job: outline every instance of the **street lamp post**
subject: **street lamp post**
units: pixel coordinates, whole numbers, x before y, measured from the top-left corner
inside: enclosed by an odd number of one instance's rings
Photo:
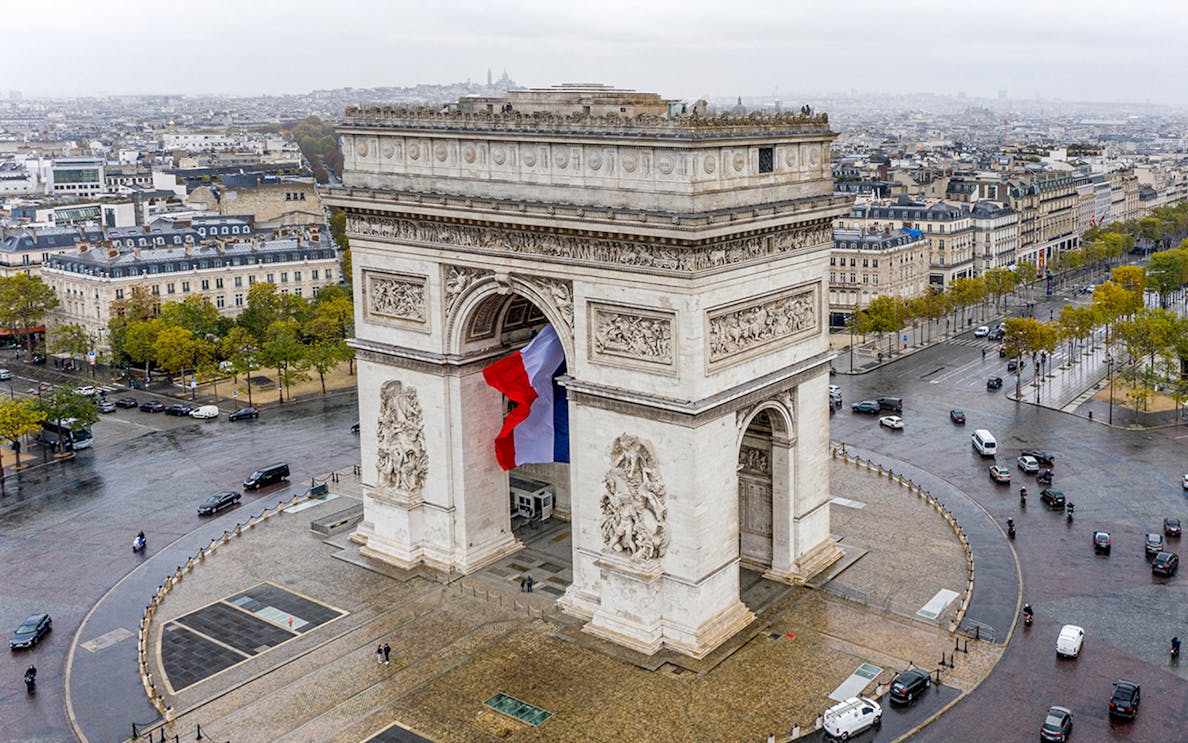
[[[1113,371],[1114,361],[1112,356],[1108,356],[1106,360],[1108,373],[1109,399],[1108,422],[1112,426],[1112,415],[1114,402]]]
[[[850,322],[850,344],[849,348],[850,364],[850,373],[853,374],[854,368],[854,350],[855,332],[854,323],[855,319],[853,315],[851,315]]]

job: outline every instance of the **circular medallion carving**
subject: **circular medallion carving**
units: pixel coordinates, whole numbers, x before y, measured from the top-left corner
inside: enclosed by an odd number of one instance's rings
[[[637,168],[638,162],[635,156],[631,155],[627,155],[622,160],[622,165],[624,170],[629,173],[633,173]]]
[[[672,158],[666,156],[661,156],[657,161],[657,168],[661,173],[666,175],[671,173],[674,167]]]
[[[368,145],[366,141],[361,139],[357,144],[356,150],[359,157],[367,157],[369,150]]]
[[[703,161],[703,168],[707,174],[712,174],[716,168],[716,159],[714,155],[706,155]]]
[[[784,160],[787,167],[795,169],[797,165],[797,150],[793,147],[786,151]]]
[[[591,170],[599,170],[602,164],[602,159],[599,153],[595,152],[589,155],[587,161]]]
[[[745,164],[745,160],[744,156],[740,153],[736,153],[733,157],[733,165],[736,172],[741,172],[743,169]]]
[[[820,164],[820,148],[813,146],[808,151],[808,164],[811,166],[816,166]]]
[[[536,163],[536,156],[533,152],[529,151],[523,154],[522,159],[523,163],[528,167],[533,167]]]
[[[435,156],[438,161],[445,161],[448,155],[448,148],[443,144],[440,143],[435,146],[434,151]]]
[[[395,149],[395,145],[389,142],[382,145],[382,152],[385,159],[392,159],[394,155]]]
[[[554,162],[558,168],[565,169],[568,163],[568,155],[563,151],[558,151],[554,156]]]
[[[476,159],[476,151],[475,147],[471,145],[467,145],[463,151],[463,158],[466,163],[474,163]]]
[[[492,150],[491,158],[498,165],[502,165],[506,160],[506,152],[502,146],[495,146]]]
[[[418,160],[420,156],[420,147],[417,143],[413,143],[408,145],[408,155],[410,159],[414,160]]]

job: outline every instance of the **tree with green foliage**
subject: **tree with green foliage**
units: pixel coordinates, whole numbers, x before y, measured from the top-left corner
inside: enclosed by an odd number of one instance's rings
[[[173,377],[180,376],[186,369],[195,369],[211,356],[210,344],[202,338],[197,338],[189,329],[179,326],[164,325],[160,330],[154,344],[154,357],[157,364]]]
[[[21,400],[0,398],[0,440],[14,444],[26,436],[34,434],[41,430],[41,424],[46,418],[45,412],[39,408],[33,400]],[[0,457],[0,490],[3,486],[4,471],[2,459]]]
[[[36,409],[44,416],[42,420],[49,420],[60,426],[64,420],[74,420],[78,426],[91,426],[97,422],[99,417],[98,409],[92,396],[80,394],[70,385],[62,385],[41,396],[36,405]]]
[[[893,354],[893,345],[899,330],[903,325],[905,310],[904,304],[896,298],[886,295],[879,295],[872,298],[865,311],[865,315],[869,319],[871,332],[888,333],[888,356]]]
[[[1151,255],[1149,264],[1146,269],[1147,282],[1152,290],[1158,293],[1161,307],[1166,309],[1168,297],[1174,292],[1180,289],[1188,280],[1188,250],[1180,249],[1156,252]]]
[[[167,302],[161,305],[159,317],[166,326],[185,328],[194,336],[201,339],[211,339],[219,337],[226,328],[233,324],[231,320],[221,316],[209,297],[202,295],[190,295],[180,302]]]
[[[48,333],[47,347],[51,353],[60,354],[65,353],[69,358],[77,360],[84,356],[94,348],[93,340],[83,327],[77,324],[63,324],[51,328]]]
[[[999,311],[1001,301],[1015,289],[1017,278],[1017,274],[1010,270],[1003,268],[991,268],[983,274],[982,279],[988,297],[992,300],[995,311]]]
[[[267,329],[265,341],[261,344],[260,353],[262,364],[276,369],[278,377],[278,401],[283,403],[292,383],[303,381],[309,378],[306,371],[309,367],[307,347],[302,343],[299,337],[300,326],[297,321],[289,319],[275,320]]]
[[[142,320],[135,320],[127,324],[124,329],[124,354],[134,363],[144,365],[146,381],[150,373],[151,364],[155,361],[158,337],[166,325],[158,318]]]
[[[248,405],[253,407],[251,373],[260,368],[258,344],[254,337],[243,327],[235,326],[219,341],[219,352],[221,356],[230,362],[237,378],[240,373],[245,376],[248,399]]]
[[[16,273],[10,276],[0,277],[0,322],[11,329],[17,334],[25,337],[27,360],[32,361],[33,347],[31,339],[34,328],[41,324],[47,313],[59,305],[59,301],[54,291],[38,277],[20,273]]]

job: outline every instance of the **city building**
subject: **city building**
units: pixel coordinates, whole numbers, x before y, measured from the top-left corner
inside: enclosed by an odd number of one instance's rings
[[[258,229],[264,230],[294,225],[320,224],[325,222],[326,216],[318,191],[312,182],[283,180],[275,183],[265,183],[255,177],[238,187],[207,186],[196,188],[187,196],[186,204],[199,207],[224,215],[250,215]]]
[[[918,229],[871,228],[858,230],[834,229],[829,262],[829,323],[832,328],[843,328],[855,309],[865,310],[873,297],[881,295],[909,299],[923,295],[929,291],[930,249],[928,240]]]
[[[930,285],[943,288],[948,286],[953,279],[974,276],[978,271],[974,259],[974,226],[968,207],[937,201],[929,204],[912,200],[906,196],[900,196],[897,200],[890,202],[855,203],[849,214],[837,226],[843,229],[868,231],[872,228],[896,230],[905,228],[920,231],[929,242],[931,267],[929,278]]]
[[[106,346],[112,301],[128,298],[132,286],[143,285],[163,302],[181,300],[194,295],[207,296],[222,315],[235,316],[245,307],[249,286],[261,281],[276,284],[280,292],[312,298],[321,287],[340,283],[339,261],[335,247],[315,229],[301,235],[271,240],[256,239],[200,242],[193,239],[170,245],[139,246],[141,238],[122,238],[118,248],[114,237],[110,245],[82,243],[74,250],[51,255],[42,267],[42,279],[55,291],[61,303],[49,319],[49,324],[79,323],[99,345]],[[133,239],[136,246],[129,248],[128,240]]]
[[[8,276],[17,273],[39,275],[41,268],[52,256],[96,248],[113,248],[119,250],[190,245],[200,242],[204,236],[186,226],[165,224],[149,227],[105,228],[91,223],[83,226],[29,227],[6,232],[0,242],[0,275]]]
[[[102,158],[86,157],[73,157],[69,158],[58,158],[53,161],[51,169],[51,194],[87,198],[96,196],[105,192],[106,186],[104,175],[105,162]]]
[[[1019,213],[1019,244],[1016,261],[1031,263],[1041,270],[1046,267],[1049,260],[1058,253],[1080,247],[1080,234],[1077,230],[1078,209],[1079,205],[1076,184],[1071,176],[1037,176],[1030,178],[1014,178],[1007,192],[1007,203]]]
[[[992,201],[980,200],[971,205],[970,212],[974,229],[974,245],[975,261],[979,275],[992,268],[1007,268],[1015,264],[1019,242],[1019,215],[1014,209]]]

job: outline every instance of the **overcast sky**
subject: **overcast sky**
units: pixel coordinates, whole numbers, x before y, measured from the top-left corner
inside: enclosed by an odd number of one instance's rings
[[[992,96],[1004,88],[1012,98],[1059,97],[1066,100],[1188,102],[1188,3],[1177,0],[1102,2],[1091,0],[998,0],[994,3],[935,0],[336,0],[208,0],[190,3],[150,0],[3,1],[0,5],[0,87],[27,94],[183,93],[278,94],[348,86],[367,87],[485,80],[488,67],[498,76],[504,68],[521,85],[540,86],[563,82],[603,82],[679,98],[734,96],[781,97],[790,101],[814,93],[856,90],[875,93],[922,92]]]

